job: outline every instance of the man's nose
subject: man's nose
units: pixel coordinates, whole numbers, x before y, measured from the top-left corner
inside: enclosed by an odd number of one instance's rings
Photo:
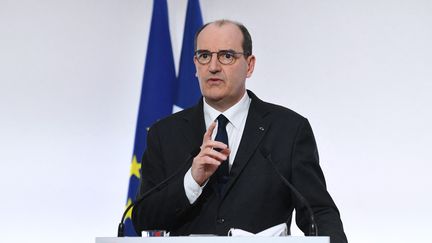
[[[209,64],[209,71],[212,73],[216,73],[220,71],[221,69],[221,65],[219,61],[218,62],[218,58],[217,53],[212,53],[212,57]]]

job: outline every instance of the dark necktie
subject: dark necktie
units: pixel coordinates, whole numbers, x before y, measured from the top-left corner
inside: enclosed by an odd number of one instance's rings
[[[216,175],[219,193],[219,194],[223,194],[222,193],[224,186],[228,180],[229,174],[229,158],[226,159],[228,160],[223,161],[216,171]],[[229,123],[228,119],[222,114],[217,117],[218,124],[218,128],[217,133],[215,139],[215,141],[219,141],[224,143],[228,146],[228,137],[226,129],[226,125]]]

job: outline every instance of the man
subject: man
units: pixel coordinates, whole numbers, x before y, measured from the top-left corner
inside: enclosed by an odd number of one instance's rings
[[[318,154],[313,134],[307,119],[286,108],[261,101],[251,92],[246,90],[245,82],[253,73],[256,58],[252,55],[252,41],[247,29],[242,25],[233,21],[221,20],[204,25],[197,33],[195,39],[195,55],[194,60],[203,98],[196,106],[177,113],[154,124],[149,131],[148,136],[147,149],[142,160],[140,196],[176,171],[190,158],[192,165],[186,168],[165,187],[153,193],[141,203],[133,208],[132,218],[137,232],[144,230],[163,229],[170,231],[172,235],[207,234],[227,235],[230,228],[238,228],[255,233],[276,225],[286,222],[290,225],[293,208],[296,208],[296,222],[300,229],[307,234],[310,226],[310,215],[276,171],[280,171],[310,204],[317,222],[319,235],[330,235],[332,242],[347,242],[338,211],[326,189],[324,177],[318,163]],[[192,159],[190,153],[200,147],[199,153]]]

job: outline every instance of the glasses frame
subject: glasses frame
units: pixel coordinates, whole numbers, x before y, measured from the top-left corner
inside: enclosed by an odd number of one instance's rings
[[[238,55],[242,55],[246,57],[248,56],[248,53],[246,52],[237,52],[233,50],[221,50],[216,52],[212,52],[207,50],[196,50],[194,53],[194,55],[197,60],[197,62],[201,64],[201,65],[205,65],[210,63],[212,59],[213,55],[213,54],[217,54],[217,59],[220,64],[225,65],[230,65],[234,63],[239,58]],[[233,58],[231,62],[227,63],[222,62],[220,59],[224,54],[232,54]],[[209,58],[208,62],[200,62],[199,55],[204,53],[207,54],[209,54],[210,58]]]

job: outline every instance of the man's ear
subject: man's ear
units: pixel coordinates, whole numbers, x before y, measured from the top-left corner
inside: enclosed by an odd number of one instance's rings
[[[250,55],[247,59],[248,67],[247,72],[247,76],[246,76],[247,78],[251,77],[254,70],[254,66],[255,66],[256,59],[254,55]]]

